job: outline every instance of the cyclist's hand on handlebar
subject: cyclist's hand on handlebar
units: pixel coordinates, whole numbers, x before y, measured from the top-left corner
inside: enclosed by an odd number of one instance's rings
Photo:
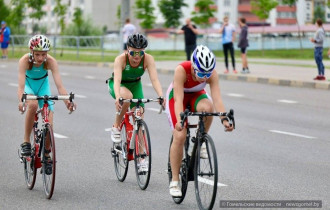
[[[26,103],[24,106],[24,110],[23,107],[23,102],[19,102],[18,106],[18,110],[23,114],[25,112],[26,108]]]
[[[177,122],[175,126],[175,129],[178,131],[182,131],[183,129],[183,127],[182,127],[180,122]]]
[[[69,111],[72,112],[76,110],[76,104],[72,102],[68,102],[67,104],[66,102],[66,106]]]
[[[166,99],[164,97],[160,96],[159,98],[158,96],[159,102],[160,106],[161,105],[163,110],[165,110],[166,103]]]
[[[116,109],[119,113],[122,108],[122,105],[121,105],[119,100],[121,99],[119,98],[117,98],[115,102]]]
[[[234,128],[232,124],[231,124],[226,120],[223,121],[223,125],[225,128],[225,132],[231,132]]]

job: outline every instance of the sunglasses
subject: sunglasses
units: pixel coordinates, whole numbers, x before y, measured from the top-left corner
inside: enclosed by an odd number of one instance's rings
[[[139,55],[141,58],[144,54],[144,51],[134,51],[128,50],[130,55],[134,57],[134,56]]]
[[[206,77],[207,79],[210,78],[210,77],[212,73],[203,73],[199,71],[196,69],[194,69],[195,73],[195,74],[198,78],[202,79]]]

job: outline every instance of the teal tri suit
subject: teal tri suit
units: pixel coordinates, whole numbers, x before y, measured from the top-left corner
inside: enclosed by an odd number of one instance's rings
[[[27,94],[31,95],[42,96],[47,95],[51,95],[51,93],[48,76],[48,70],[44,68],[44,62],[41,66],[37,67],[33,66],[31,70],[26,70],[26,76],[24,92]],[[50,101],[49,106],[50,111],[54,111],[53,104],[54,103]],[[38,100],[39,108],[43,107],[43,102],[41,99],[39,102]]]

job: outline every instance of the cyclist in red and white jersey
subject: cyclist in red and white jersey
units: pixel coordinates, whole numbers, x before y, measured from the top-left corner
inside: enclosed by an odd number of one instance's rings
[[[181,126],[180,121],[180,113],[184,111],[189,105],[191,111],[199,112],[203,111],[208,112],[220,112],[225,112],[225,108],[221,98],[218,75],[214,70],[216,63],[214,54],[205,46],[199,44],[193,52],[191,56],[191,60],[183,62],[176,67],[173,81],[168,88],[166,98],[166,108],[170,125],[173,132],[173,142],[170,151],[170,157],[172,172],[172,180],[170,184],[170,194],[174,197],[179,197],[183,195],[179,186],[179,172],[183,154],[183,148],[187,133],[187,129]],[[221,121],[225,127],[225,131],[232,131],[234,127],[229,124],[227,117],[221,117]],[[208,131],[212,122],[212,117],[206,117],[205,124],[206,131]],[[205,88],[208,83],[211,91],[211,97],[206,93]],[[207,155],[205,150],[201,152],[201,158]]]

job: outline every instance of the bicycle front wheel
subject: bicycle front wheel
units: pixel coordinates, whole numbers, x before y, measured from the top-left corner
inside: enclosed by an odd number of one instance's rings
[[[136,175],[138,184],[141,189],[144,190],[147,188],[150,179],[151,169],[151,146],[150,137],[147,125],[146,124],[142,119],[139,123],[138,129],[135,140],[135,150],[134,154],[135,154],[134,158]]]
[[[24,157],[23,162],[24,160],[24,169],[25,181],[27,185],[28,189],[32,190],[34,187],[36,179],[37,169],[35,166],[35,155],[39,155],[37,154],[36,153],[36,145],[37,147],[40,145],[36,144],[34,128],[30,135],[31,151],[31,156],[27,157]]]
[[[122,140],[120,144],[116,143],[113,144],[113,148],[114,152],[113,154],[114,158],[114,162],[116,175],[119,181],[123,182],[125,179],[127,175],[128,167],[128,161],[127,157],[128,153],[127,148],[127,135],[126,126],[124,123],[123,126],[121,128],[121,140]],[[124,158],[124,154],[126,154],[126,158]]]
[[[44,190],[47,198],[50,200],[53,194],[55,185],[56,165],[55,141],[52,126],[48,123],[45,127],[43,135],[42,157],[42,173]]]
[[[217,156],[213,140],[207,133],[202,138],[197,148],[195,159],[195,168],[194,172],[195,188],[195,192],[198,205],[200,209],[212,209],[216,198],[218,178],[218,169]],[[202,143],[203,145],[204,148],[202,150]]]

